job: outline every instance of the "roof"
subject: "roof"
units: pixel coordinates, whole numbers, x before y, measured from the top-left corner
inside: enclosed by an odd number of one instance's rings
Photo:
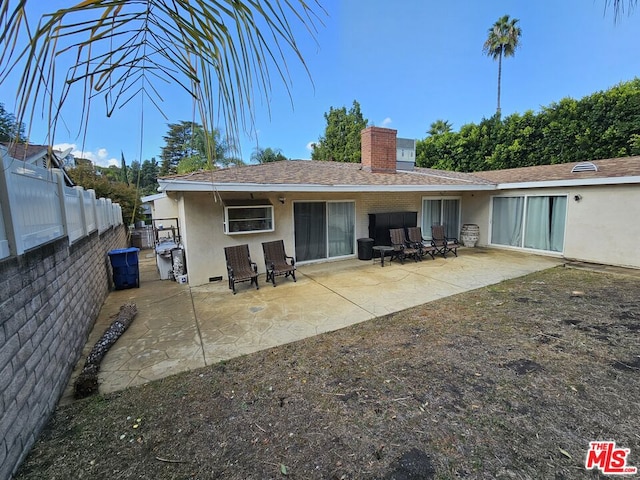
[[[628,183],[640,183],[640,156],[633,156],[601,160],[589,161],[597,167],[597,171],[589,171],[571,172],[574,167],[586,162],[576,162],[491,171],[475,172],[473,175],[497,184],[502,188],[530,186],[578,185]]]
[[[17,160],[28,161],[37,156],[45,156],[48,152],[48,146],[21,143],[7,142],[0,142],[6,148],[9,156]]]
[[[395,174],[370,172],[363,170],[361,164],[304,160],[289,160],[255,165],[248,165],[217,170],[195,172],[185,175],[178,175],[159,179],[161,190],[196,191],[210,191],[214,188],[219,191],[247,191],[249,187],[253,191],[340,191],[411,191],[440,190],[444,187],[448,190],[465,190],[494,189],[493,183],[467,173],[418,168],[411,171],[399,171]]]
[[[314,191],[352,192],[373,191],[443,191],[498,190],[512,188],[528,188],[598,184],[640,183],[640,156],[593,161],[599,170],[572,173],[572,169],[578,162],[482,172],[467,173],[421,168],[410,171],[399,170],[395,173],[378,173],[363,170],[361,164],[302,160],[292,160],[234,167],[210,171],[203,171],[171,176],[158,179],[161,191]]]

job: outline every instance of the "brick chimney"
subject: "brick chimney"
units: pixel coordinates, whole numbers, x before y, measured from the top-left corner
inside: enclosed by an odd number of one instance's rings
[[[396,173],[396,161],[397,157],[396,140],[397,130],[378,127],[368,127],[361,132],[361,163],[364,170],[377,173]]]

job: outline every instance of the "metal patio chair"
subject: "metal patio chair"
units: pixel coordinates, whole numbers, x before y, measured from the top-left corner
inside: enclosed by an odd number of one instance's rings
[[[232,289],[234,296],[236,293],[235,284],[239,282],[244,282],[249,281],[259,289],[258,282],[257,264],[251,261],[248,245],[243,243],[242,245],[232,246],[224,248],[227,266],[229,282],[229,289]]]
[[[420,257],[423,257],[428,254],[434,259],[435,257],[436,247],[433,246],[429,241],[422,237],[421,227],[407,227],[407,236],[408,240],[413,247],[418,249]]]
[[[393,251],[391,254],[391,260],[398,257],[403,265],[405,258],[411,257],[416,261],[421,260],[418,249],[414,247],[406,240],[404,228],[398,228],[389,230]]]
[[[264,242],[262,243],[267,275],[267,282],[271,281],[274,287],[276,286],[275,277],[283,274],[286,277],[291,276],[294,282],[296,282],[295,271],[295,257],[287,256],[285,252],[283,240],[276,240],[278,241]]]
[[[455,238],[450,238],[446,237],[445,229],[444,225],[432,225],[431,229],[432,231],[432,244],[435,248],[437,253],[442,254],[445,259],[448,252],[453,252],[456,257],[457,257],[458,240]]]

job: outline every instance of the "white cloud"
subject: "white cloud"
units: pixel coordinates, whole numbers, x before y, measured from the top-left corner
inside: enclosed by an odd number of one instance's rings
[[[314,141],[311,141],[306,144],[306,147],[309,152],[313,151],[313,146],[318,142]]]
[[[100,148],[95,151],[84,151],[79,149],[76,144],[66,143],[61,143],[53,146],[54,149],[64,151],[71,148],[71,154],[75,157],[89,160],[98,166],[104,167],[115,166],[119,166],[121,162],[117,159],[109,156],[108,150],[105,148]]]
[[[380,127],[387,127],[392,123],[392,119],[390,117],[386,117],[381,123]]]

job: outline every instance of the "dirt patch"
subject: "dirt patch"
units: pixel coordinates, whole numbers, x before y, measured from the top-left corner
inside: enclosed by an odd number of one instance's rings
[[[640,392],[640,345],[638,341],[640,279],[579,270],[558,268],[434,302],[337,331],[112,394],[88,399],[58,408],[16,477],[20,479],[115,478],[182,479],[451,479],[571,479],[600,478],[598,473],[585,471],[584,462],[590,440],[615,440],[620,447],[629,448],[628,465],[640,466],[640,420],[638,415]]]

